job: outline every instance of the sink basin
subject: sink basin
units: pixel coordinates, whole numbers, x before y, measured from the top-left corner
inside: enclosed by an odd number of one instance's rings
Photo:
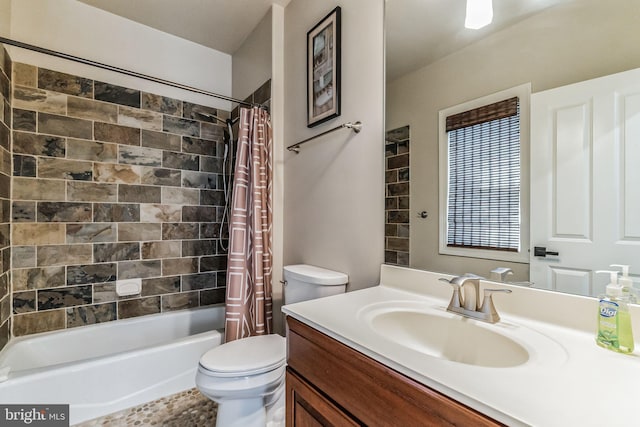
[[[464,364],[485,367],[514,367],[526,363],[530,357],[529,351],[512,337],[508,336],[509,332],[505,326],[487,324],[460,316],[422,304],[405,303],[379,304],[367,307],[359,313],[360,319],[372,330],[381,337],[405,348],[428,356]]]

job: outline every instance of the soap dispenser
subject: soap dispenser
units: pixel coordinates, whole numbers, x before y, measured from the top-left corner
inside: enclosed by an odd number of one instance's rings
[[[622,275],[619,279],[618,282],[622,288],[622,296],[627,298],[627,302],[632,303],[636,303],[637,299],[633,285],[633,281],[629,275],[629,265],[611,264],[610,267],[619,267],[622,271]]]
[[[596,273],[605,273],[610,274],[610,282],[606,287],[606,294],[599,297],[598,326],[596,341],[599,346],[621,353],[631,353],[634,349],[634,345],[630,315],[628,308],[627,302],[623,296],[622,287],[617,283],[618,276],[618,272],[614,271],[596,271]]]

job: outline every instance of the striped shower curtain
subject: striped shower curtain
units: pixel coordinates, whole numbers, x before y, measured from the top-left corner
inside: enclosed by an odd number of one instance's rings
[[[250,109],[240,108],[239,130],[233,186],[232,206],[229,227],[229,240],[226,297],[225,338],[226,342],[250,336],[268,334],[272,333],[272,260],[271,239],[272,217],[271,194],[272,171],[271,154],[272,132],[269,114],[262,108],[254,107]]]

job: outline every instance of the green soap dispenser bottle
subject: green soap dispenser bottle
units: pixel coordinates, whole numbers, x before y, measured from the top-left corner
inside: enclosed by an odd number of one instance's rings
[[[606,273],[610,274],[610,282],[606,288],[606,294],[599,298],[598,325],[598,329],[596,341],[599,346],[621,353],[631,353],[634,349],[634,344],[631,326],[631,320],[626,299],[623,296],[622,288],[617,282],[618,272],[614,271],[596,271],[596,273]]]

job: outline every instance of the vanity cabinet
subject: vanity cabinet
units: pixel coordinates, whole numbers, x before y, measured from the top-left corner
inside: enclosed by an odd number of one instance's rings
[[[357,426],[361,425],[376,426],[497,426],[501,424],[395,371],[289,316],[287,320],[288,330],[288,354],[286,382],[286,426]]]

